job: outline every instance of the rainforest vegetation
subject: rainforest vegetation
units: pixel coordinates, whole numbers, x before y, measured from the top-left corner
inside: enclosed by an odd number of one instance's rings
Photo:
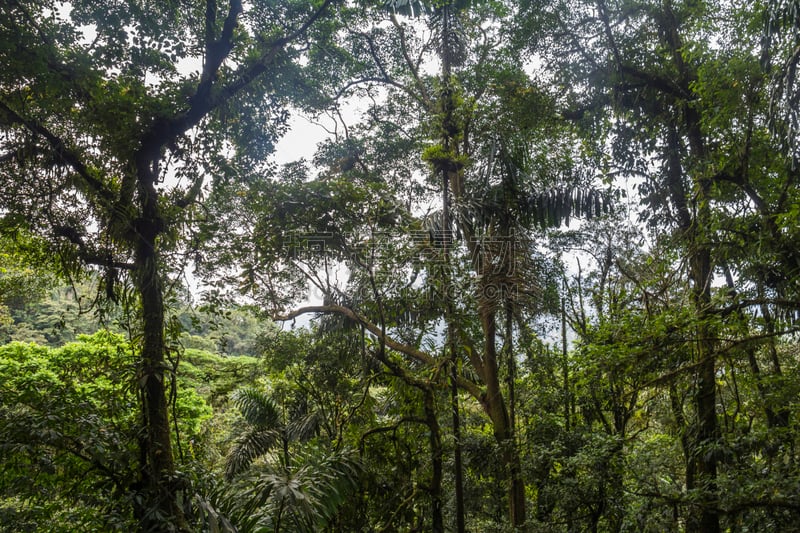
[[[800,2],[795,0],[6,0],[0,3],[0,530],[12,532],[665,532],[800,531]],[[280,140],[307,122],[319,124],[321,142],[307,138],[307,157],[287,160]]]

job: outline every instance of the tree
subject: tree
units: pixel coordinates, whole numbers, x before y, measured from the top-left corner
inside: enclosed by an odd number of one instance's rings
[[[796,199],[788,192],[796,178],[786,154],[775,151],[767,131],[766,82],[753,36],[760,33],[757,22],[762,12],[723,2],[633,2],[563,3],[551,6],[529,1],[523,8],[528,20],[558,28],[542,50],[550,50],[549,59],[561,67],[560,83],[565,87],[579,87],[587,91],[564,92],[564,114],[585,125],[594,138],[613,148],[612,170],[631,177],[641,176],[643,218],[650,221],[659,246],[681,251],[676,264],[685,277],[691,299],[692,319],[672,326],[687,332],[687,341],[683,346],[683,371],[693,377],[689,387],[692,405],[685,405],[677,389],[671,389],[675,418],[682,427],[687,497],[687,531],[719,531],[723,526],[720,480],[726,478],[725,440],[719,418],[725,396],[720,392],[719,375],[737,372],[727,364],[727,354],[739,344],[749,342],[735,334],[733,345],[723,342],[735,321],[729,312],[778,304],[778,300],[742,297],[753,280],[751,269],[736,261],[728,246],[743,238],[761,242],[780,255],[781,289],[793,287],[797,279],[796,259],[789,253],[781,253],[787,236],[771,230],[778,212],[793,211]],[[715,288],[715,275],[725,275],[728,291]],[[753,216],[761,221],[745,230],[740,224]],[[711,21],[711,12],[726,14]],[[770,337],[781,334],[773,328]]]
[[[306,162],[289,165],[221,199],[240,198],[243,225],[249,225],[251,243],[235,245],[244,254],[242,276],[248,292],[280,315],[309,281],[324,295],[323,304],[282,315],[286,320],[304,312],[339,313],[377,336],[376,358],[402,379],[420,384],[420,367],[435,369],[433,387],[444,377],[438,370],[448,358],[450,371],[461,368],[452,379],[482,405],[493,426],[506,469],[511,522],[520,527],[525,521],[525,487],[520,472],[509,399],[513,396],[513,379],[502,380],[507,368],[514,369],[514,317],[540,312],[535,290],[541,270],[528,259],[535,255],[535,237],[540,226],[557,225],[572,216],[601,214],[608,206],[607,197],[592,188],[592,175],[584,171],[576,140],[553,113],[552,98],[529,78],[513,48],[502,46],[501,25],[509,13],[498,5],[465,6],[447,3],[434,13],[434,29],[451,28],[436,39],[427,40],[421,25],[392,13],[363,12],[341,41],[351,55],[343,71],[356,70],[353,79],[329,90],[338,97],[359,91],[375,100],[362,124],[344,128],[336,140],[322,147],[314,163],[321,171],[314,179]],[[448,50],[454,57],[462,53],[463,66],[429,76],[420,69],[425,58],[438,58]],[[436,345],[421,350],[420,343],[435,332],[438,319],[450,324],[445,360]],[[350,283],[335,285],[335,262],[346,261]],[[448,46],[449,30],[458,34],[460,52]],[[434,205],[424,216],[414,215],[414,207]],[[533,296],[511,301],[511,293]],[[379,101],[379,86],[389,93]],[[506,316],[503,334],[497,330]],[[518,277],[509,272],[519,266]]]
[[[135,380],[141,392],[142,465],[129,489],[144,495],[137,513],[141,530],[188,530],[177,497],[186,487],[176,474],[170,437],[167,400],[169,343],[165,336],[165,298],[171,272],[179,271],[193,246],[189,232],[202,212],[198,207],[212,182],[235,179],[242,163],[248,164],[267,154],[285,116],[280,103],[295,79],[298,59],[310,48],[309,31],[326,12],[331,0],[309,5],[210,1],[187,8],[178,2],[158,3],[72,2],[68,4],[15,0],[0,7],[0,62],[3,66],[0,93],[2,207],[5,225],[21,227],[50,243],[52,252],[65,262],[78,262],[102,271],[108,299],[122,298],[128,283],[135,297],[140,340]]]

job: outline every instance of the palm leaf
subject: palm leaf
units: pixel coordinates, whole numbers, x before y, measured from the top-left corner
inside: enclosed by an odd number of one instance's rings
[[[303,465],[296,469],[293,477],[304,496],[305,500],[297,500],[310,514],[302,518],[304,522],[316,525],[315,531],[323,528],[327,522],[333,518],[350,493],[358,487],[363,468],[355,455],[348,451],[329,454],[319,457],[307,456],[299,459]]]
[[[385,0],[384,6],[395,13],[402,15],[416,18],[421,16],[429,11],[427,3],[417,0]]]
[[[385,0],[384,6],[393,12],[402,15],[417,18],[427,14],[430,16],[430,26],[433,32],[437,52],[442,59],[446,59],[451,65],[457,66],[463,64],[467,56],[467,38],[459,14],[468,8],[472,2],[468,0],[456,0],[433,2],[427,2],[416,0]]]
[[[451,65],[458,66],[463,64],[467,56],[467,38],[457,10],[452,3],[445,3],[431,13],[430,24],[433,30],[434,39],[438,54],[442,58],[447,60]]]
[[[279,430],[273,429],[267,430],[255,430],[248,433],[241,437],[236,443],[227,458],[226,463],[225,475],[229,480],[249,468],[253,461],[267,454],[281,442],[282,438],[282,434]]]
[[[238,408],[245,419],[252,427],[263,429],[273,429],[280,426],[280,417],[278,407],[272,398],[264,391],[251,387],[236,390],[233,394],[233,403]]]
[[[198,494],[195,494],[193,501],[201,516],[201,524],[204,528],[204,530],[210,533],[238,533],[239,531],[218,507],[205,498]]]
[[[615,197],[610,193],[590,187],[569,187],[549,190],[531,194],[522,199],[522,220],[537,224],[542,228],[557,227],[563,224],[568,224],[571,217],[591,219],[613,212]]]
[[[308,453],[294,458],[290,469],[268,467],[259,474],[241,478],[220,500],[228,516],[243,530],[269,531],[274,528],[279,512],[286,530],[300,533],[324,530],[351,493],[358,488],[363,469],[355,454],[347,451],[321,455]]]
[[[287,425],[286,432],[290,440],[299,441],[306,441],[314,437],[317,433],[322,421],[323,412],[316,410],[307,413],[294,419]]]

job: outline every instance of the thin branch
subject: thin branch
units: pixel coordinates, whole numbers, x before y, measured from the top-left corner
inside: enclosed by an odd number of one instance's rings
[[[19,154],[19,150],[12,150],[4,154],[0,155],[0,164],[4,164],[12,161],[20,159]]]
[[[349,82],[337,91],[332,100],[337,100],[340,98],[352,87],[366,83],[381,83],[395,87],[405,92],[417,100],[421,102],[416,94],[412,92],[409,88],[395,80],[387,76],[368,76]]]
[[[621,54],[618,47],[612,31],[606,4],[604,1],[600,0],[597,3],[599,17],[603,25],[605,35],[608,41],[608,44],[611,49],[615,62],[618,68],[621,68],[622,64]]]
[[[417,88],[420,93],[420,102],[429,110],[434,110],[434,105],[419,74],[418,67],[419,63],[415,64],[412,60],[409,54],[404,29],[397,19],[395,15],[391,13],[390,18],[392,23],[397,30],[400,39],[401,51]]]
[[[231,0],[229,11],[224,22],[221,37],[217,40],[213,40],[216,22],[216,3],[212,0],[208,0],[206,14],[206,41],[205,62],[201,76],[201,81],[194,98],[203,98],[210,90],[219,69],[233,48],[233,32],[238,23],[238,18],[243,11],[241,0]]]
[[[206,56],[209,55],[208,47],[216,38],[216,21],[217,5],[215,0],[206,0],[205,27],[206,51]],[[233,9],[233,4],[231,6]],[[204,70],[205,72],[205,65]]]
[[[58,237],[63,237],[78,247],[80,259],[85,263],[100,266],[132,271],[136,268],[134,264],[124,262],[114,261],[110,253],[105,256],[90,252],[78,230],[72,227],[60,225],[53,227],[53,233]]]
[[[769,332],[757,335],[753,335],[746,338],[737,340],[732,342],[726,346],[717,350],[711,354],[704,358],[687,365],[682,366],[676,369],[654,378],[642,384],[642,389],[652,386],[662,385],[669,382],[677,376],[686,372],[692,371],[703,366],[710,360],[723,355],[745,344],[761,340],[768,339],[800,332],[800,326],[776,332]],[[694,339],[692,341],[700,341],[704,339]],[[714,339],[715,341],[720,339]]]
[[[371,56],[376,66],[380,72],[381,77],[375,77],[373,81],[378,81],[398,88],[406,93],[425,108],[429,108],[429,102],[424,93],[418,94],[409,87],[392,78],[379,55],[374,42],[371,36],[363,32],[358,32],[355,34],[361,37],[367,42]],[[419,89],[419,82],[417,84]]]
[[[727,316],[737,311],[750,307],[765,305],[772,305],[778,307],[793,309],[800,309],[800,301],[788,299],[782,299],[778,298],[774,299],[764,299],[759,298],[755,299],[745,299],[725,307],[714,310],[711,310],[711,313],[719,315],[723,317]]]
[[[333,313],[343,315],[360,324],[390,348],[430,367],[437,367],[440,363],[429,354],[411,346],[406,345],[397,341],[383,332],[380,327],[352,309],[340,305],[332,304],[328,305],[302,307],[282,316],[275,317],[275,321],[290,321],[304,314],[319,313]],[[478,385],[462,377],[458,377],[458,386],[480,401],[485,394]]]
[[[622,74],[626,74],[642,82],[644,86],[652,88],[681,99],[691,99],[693,95],[666,78],[652,73],[646,72],[632,66],[623,64],[618,67]],[[642,85],[635,85],[631,83],[617,85],[617,89],[629,89],[642,87]]]

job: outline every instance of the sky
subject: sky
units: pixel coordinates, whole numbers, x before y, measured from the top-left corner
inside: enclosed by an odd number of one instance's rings
[[[273,160],[280,164],[286,164],[304,158],[309,160],[313,157],[319,143],[331,136],[320,124],[313,123],[310,119],[295,112],[290,119],[290,127],[286,134],[282,137],[276,145]],[[331,120],[321,116],[319,120],[324,124]]]

